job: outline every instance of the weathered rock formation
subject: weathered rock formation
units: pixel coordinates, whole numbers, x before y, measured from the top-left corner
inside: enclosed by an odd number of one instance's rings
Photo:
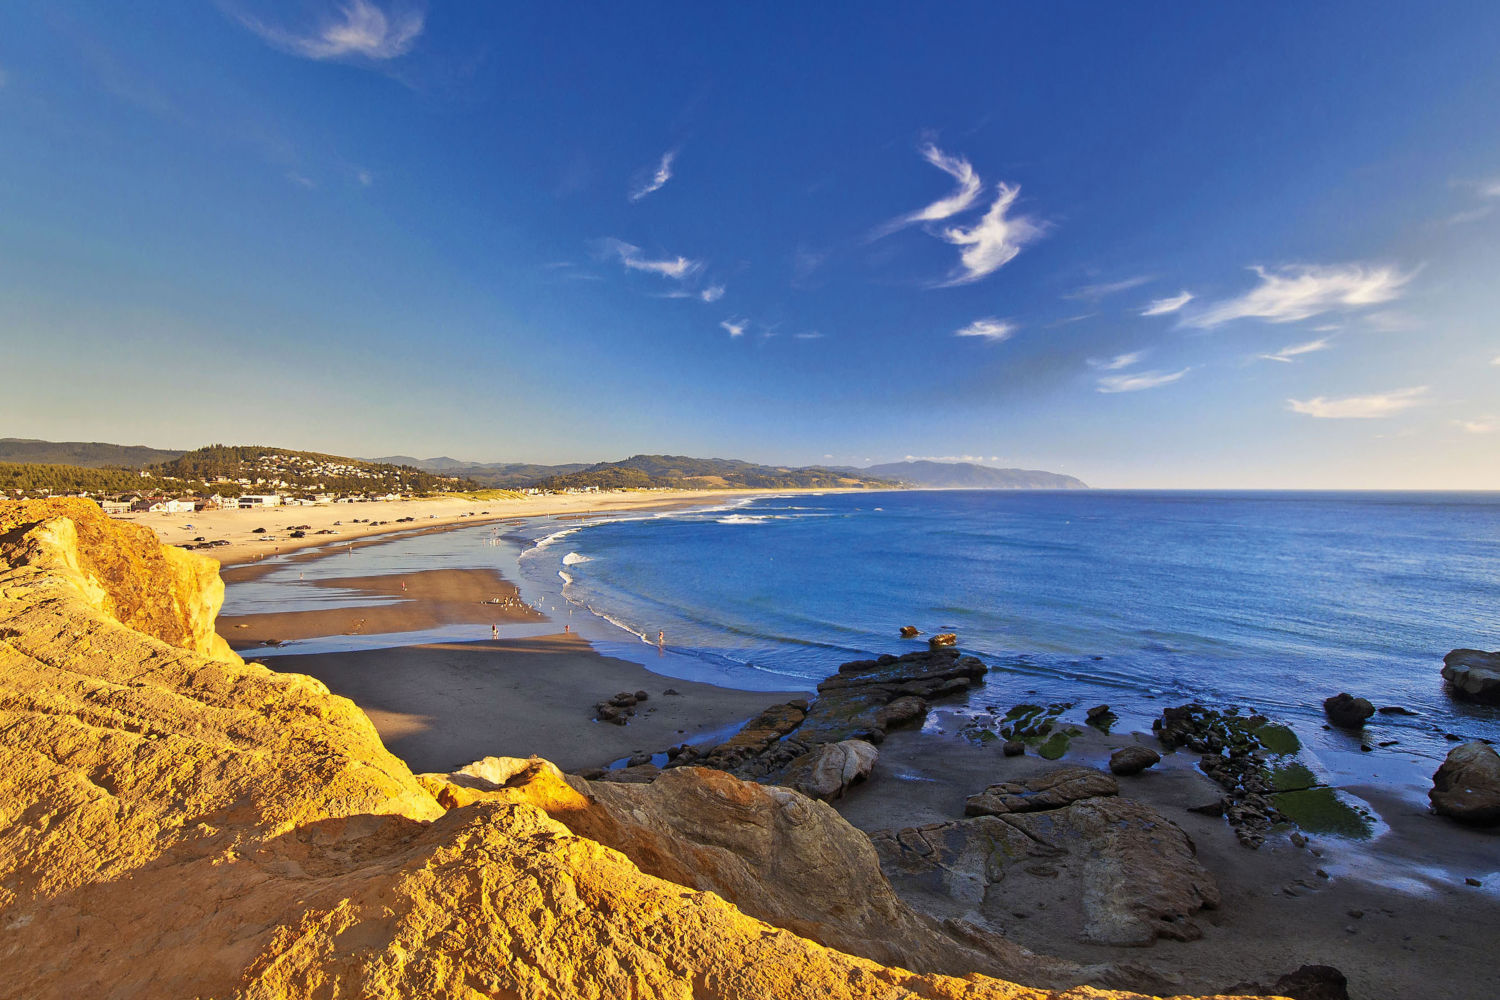
[[[842,742],[821,745],[791,762],[782,778],[782,783],[812,798],[827,800],[839,798],[851,785],[869,778],[878,759],[879,751],[874,745],[862,740],[847,740]]]
[[[1066,766],[1026,781],[996,786],[968,800],[969,819],[872,834],[884,870],[903,895],[936,916],[977,913],[997,930],[1051,902],[1073,900],[1072,931],[1082,941],[1115,945],[1149,945],[1159,936],[1191,941],[1202,934],[1190,918],[1202,908],[1216,908],[1220,899],[1215,881],[1197,860],[1193,843],[1179,827],[1145,805],[1116,797],[1114,780],[1101,772]]]
[[[1488,652],[1472,649],[1455,649],[1444,657],[1444,665],[1441,672],[1456,694],[1464,698],[1491,703],[1500,703],[1500,651]]]
[[[488,797],[444,781],[437,797],[384,749],[365,715],[314,680],[244,664],[215,638],[211,625],[221,593],[212,561],[159,547],[147,529],[111,523],[89,502],[0,504],[0,968],[0,997],[206,997],[675,998],[1043,998],[1049,993],[970,973],[956,950],[950,976],[916,973],[845,954],[753,917],[692,880],[716,837],[730,854],[743,839],[774,838],[802,810],[815,817],[824,807],[793,793],[742,785],[723,775],[712,794],[794,798],[746,825],[706,822],[689,840],[664,836],[660,864],[678,864],[679,882],[558,821],[538,802]],[[654,812],[653,786],[592,787],[595,799],[642,811],[641,826],[672,824]],[[870,920],[881,914],[868,884],[848,890],[867,893]],[[1083,988],[1068,997],[1120,997]],[[809,862],[786,856],[776,862],[792,870]],[[691,794],[696,772],[684,772],[682,793]],[[559,782],[557,795],[583,793]]]
[[[956,649],[938,649],[850,662],[839,667],[838,673],[818,684],[818,697],[810,703],[799,700],[771,707],[746,724],[734,737],[705,751],[687,747],[673,757],[670,766],[705,766],[725,770],[740,777],[765,782],[786,783],[794,765],[801,770],[813,759],[807,756],[820,747],[852,740],[878,745],[891,728],[924,720],[929,700],[963,692],[981,681],[988,668],[974,656],[961,656]]]
[[[1480,825],[1500,825],[1500,755],[1486,743],[1474,741],[1454,747],[1434,775],[1434,786],[1429,795],[1433,809],[1440,814],[1465,822]]]

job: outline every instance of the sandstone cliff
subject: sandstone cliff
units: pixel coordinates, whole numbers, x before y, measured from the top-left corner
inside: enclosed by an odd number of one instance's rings
[[[912,972],[844,954],[750,916],[698,884],[754,880],[755,864],[734,866],[748,832],[725,827],[714,855],[703,842],[675,842],[674,822],[651,812],[657,791],[577,788],[560,780],[517,796],[428,776],[424,783],[384,749],[365,715],[314,680],[243,663],[212,634],[222,590],[213,561],[157,545],[146,529],[109,522],[90,502],[0,503],[0,969],[0,997],[307,997],[1036,998],[1058,995],[950,968],[963,978]],[[634,834],[608,808],[574,831],[548,814],[595,809],[594,802],[640,812]],[[872,935],[893,910],[883,882],[858,905]],[[828,933],[796,914],[768,908],[746,881],[747,902],[798,931]],[[606,842],[628,850],[646,828],[666,850],[634,861]],[[716,794],[748,799],[781,793],[734,784]],[[1130,996],[1080,987],[1069,998]],[[823,809],[795,798],[792,810]]]

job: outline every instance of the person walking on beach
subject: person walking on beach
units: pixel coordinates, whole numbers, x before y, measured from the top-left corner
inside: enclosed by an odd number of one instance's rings
[[[658,638],[658,645],[660,646],[664,645],[664,630],[659,631]]]
[[[492,639],[498,639],[498,624],[492,624]]]

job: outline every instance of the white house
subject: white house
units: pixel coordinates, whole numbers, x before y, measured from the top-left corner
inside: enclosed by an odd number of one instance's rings
[[[260,507],[275,507],[280,505],[281,497],[277,494],[248,494],[238,497],[238,509],[250,509]]]

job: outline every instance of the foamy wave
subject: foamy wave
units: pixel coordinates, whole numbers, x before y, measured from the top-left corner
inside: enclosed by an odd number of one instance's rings
[[[591,557],[584,556],[576,552],[569,552],[562,560],[563,566],[570,566],[592,561]]]
[[[535,544],[534,549],[543,549],[548,547],[557,541],[574,533],[580,530],[582,525],[559,530],[538,540]]]
[[[716,519],[718,524],[764,524],[772,518],[766,516],[758,516],[740,515],[736,514]]]

